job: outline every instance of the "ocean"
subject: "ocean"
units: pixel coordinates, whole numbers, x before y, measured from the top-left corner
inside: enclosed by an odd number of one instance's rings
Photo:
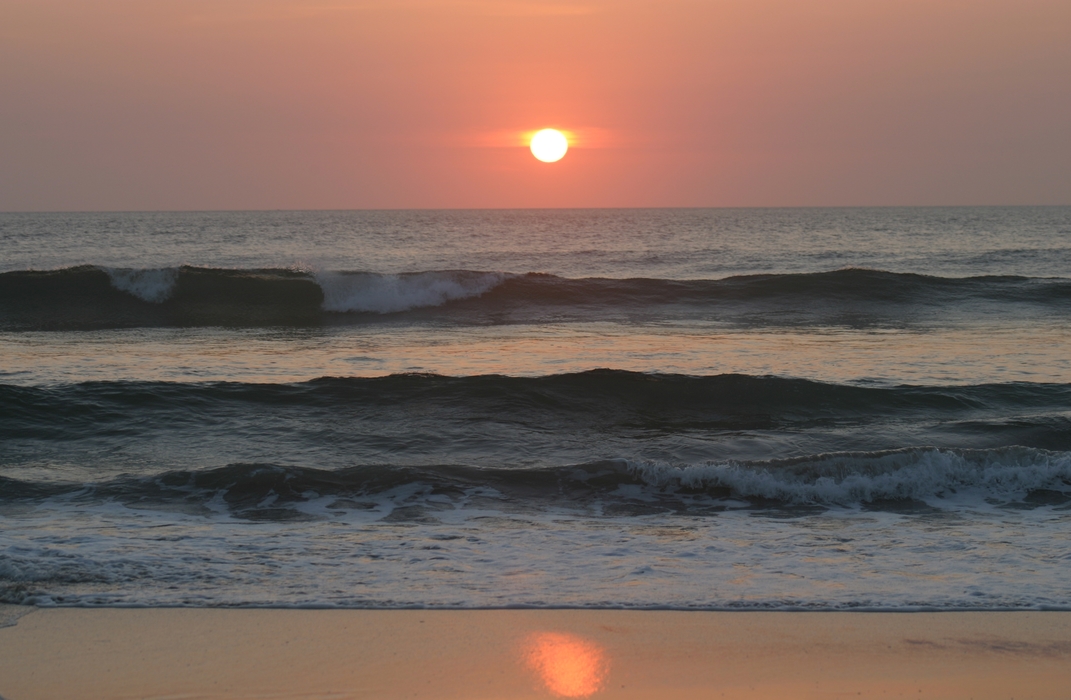
[[[52,606],[209,606],[415,608],[573,607],[732,610],[1071,610],[1071,207],[551,210],[0,214],[0,602]]]

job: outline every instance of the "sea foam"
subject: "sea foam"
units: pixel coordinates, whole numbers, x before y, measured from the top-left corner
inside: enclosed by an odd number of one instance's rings
[[[444,271],[431,271],[411,274],[391,274],[324,272],[316,273],[315,278],[324,293],[323,310],[335,312],[353,312],[392,313],[418,308],[439,306],[449,301],[480,296],[505,280],[506,274],[492,272]]]
[[[954,450],[929,447],[900,449],[882,452],[816,455],[796,460],[778,460],[767,465],[725,462],[697,465],[675,466],[650,462],[628,462],[628,467],[649,485],[665,489],[681,488],[700,490],[725,488],[736,498],[769,500],[789,504],[851,505],[892,500],[928,500],[965,492],[1006,502],[1020,499],[1034,491],[1071,492],[1071,453],[1014,447],[980,450]]]
[[[108,275],[112,285],[117,289],[128,293],[144,301],[152,303],[161,303],[168,300],[173,295],[179,276],[179,269],[172,267],[151,269],[103,268]]]

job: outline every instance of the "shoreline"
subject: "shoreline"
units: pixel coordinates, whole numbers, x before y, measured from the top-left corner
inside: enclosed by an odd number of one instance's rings
[[[320,610],[253,608],[36,608],[0,605],[0,648],[0,696],[7,700],[49,700],[53,698],[419,698],[526,699],[562,697],[623,698],[736,698],[770,700],[776,698],[897,697],[975,700],[1018,698],[1065,698],[1071,683],[1071,612],[862,612],[557,610]]]

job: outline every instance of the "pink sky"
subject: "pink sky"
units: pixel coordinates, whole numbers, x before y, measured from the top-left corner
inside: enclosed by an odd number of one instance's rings
[[[1071,204],[1071,3],[1066,0],[210,0],[0,0],[0,210],[249,209],[329,208]],[[562,162],[546,165],[532,158],[520,135],[547,126],[574,131],[578,140]]]

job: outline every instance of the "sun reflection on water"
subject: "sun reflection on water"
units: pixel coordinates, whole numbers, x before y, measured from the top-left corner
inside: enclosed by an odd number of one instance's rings
[[[609,658],[604,648],[593,642],[578,636],[564,633],[543,632],[531,635],[526,641],[523,652],[525,664],[539,676],[546,689],[556,696],[570,698],[584,698],[593,695],[603,687],[609,671]]]

